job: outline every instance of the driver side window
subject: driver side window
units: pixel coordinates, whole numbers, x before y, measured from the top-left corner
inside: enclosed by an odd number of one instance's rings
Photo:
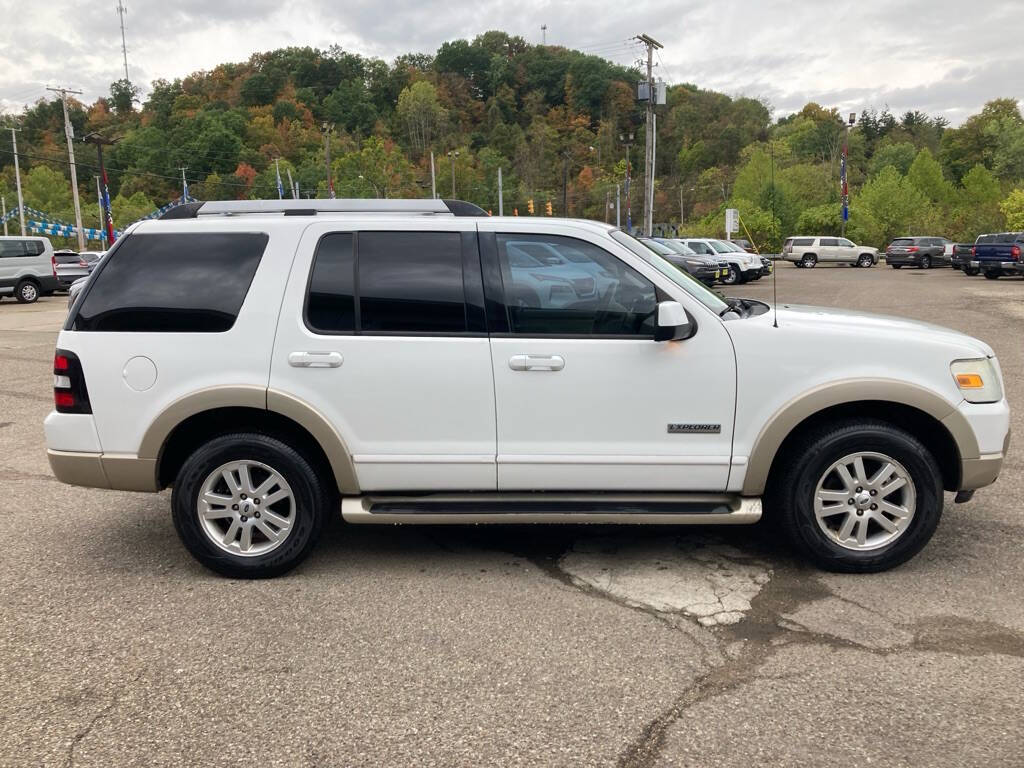
[[[657,305],[656,289],[653,284],[613,255],[586,241],[556,235],[496,234],[496,242],[511,333],[519,335],[538,336],[574,336],[587,335],[653,338]]]

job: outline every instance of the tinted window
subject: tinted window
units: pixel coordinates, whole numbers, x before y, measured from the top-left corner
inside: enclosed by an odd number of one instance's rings
[[[820,246],[824,247],[827,246],[838,246],[838,240],[834,238],[820,238]]]
[[[353,235],[349,233],[333,233],[324,236],[318,244],[311,276],[306,306],[307,322],[313,330],[331,333],[351,333],[356,329],[354,287],[355,263],[353,249]]]
[[[522,335],[624,335],[653,338],[657,301],[655,286],[611,254],[585,241],[560,236],[498,234],[496,238],[511,332]],[[572,251],[575,259],[532,267],[517,267],[508,255],[528,243],[540,243],[557,253]]]
[[[814,242],[814,238],[794,238],[792,244],[795,246],[812,246]]]
[[[0,258],[35,256],[43,254],[45,249],[42,241],[36,240],[0,240]]]
[[[900,247],[909,246],[913,245],[914,242],[912,238],[897,238],[892,241],[891,245]]]
[[[696,253],[701,254],[714,254],[714,252],[706,243],[691,240],[686,242],[686,245]]]
[[[243,302],[267,244],[268,235],[260,233],[169,233],[165,234],[132,234],[119,243],[95,274],[85,299],[74,321],[75,330],[130,332],[224,332],[232,327]]]
[[[838,241],[839,245],[845,247],[854,247],[854,243],[851,241],[846,239],[840,238]]]
[[[359,326],[361,332],[406,332],[439,333],[467,331],[460,234],[431,232],[363,232],[358,234],[358,262]]]
[[[58,253],[53,257],[56,264],[78,264],[82,259],[77,254]]]

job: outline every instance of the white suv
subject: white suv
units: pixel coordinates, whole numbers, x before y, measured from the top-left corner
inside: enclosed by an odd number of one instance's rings
[[[0,297],[12,295],[20,303],[34,303],[40,296],[51,295],[60,287],[58,282],[53,248],[49,240],[43,237],[0,236]]]
[[[878,249],[854,244],[851,240],[840,237],[798,237],[788,237],[783,246],[782,254],[784,259],[794,263],[797,267],[812,268],[819,263],[843,263],[860,267],[871,267],[878,263],[879,259]]]
[[[711,256],[728,262],[728,272],[722,277],[722,282],[728,285],[738,284],[760,279],[764,273],[762,261],[757,254],[749,254],[739,247],[727,242],[709,238],[679,238],[682,242],[699,254]]]
[[[201,203],[182,206],[160,220],[137,223],[116,243],[80,293],[58,338],[54,365],[55,409],[44,422],[50,463],[59,480],[77,485],[151,492],[173,485],[173,521],[187,549],[207,567],[234,577],[267,577],[285,572],[307,556],[328,516],[339,513],[349,523],[489,523],[493,522],[754,523],[765,510],[815,564],[841,571],[876,571],[906,561],[926,544],[939,521],[945,488],[962,501],[997,477],[1007,449],[1009,414],[997,361],[987,344],[954,331],[901,319],[718,297],[623,232],[598,222],[480,215],[475,206],[439,201],[316,200]],[[565,258],[521,259],[531,243]]]

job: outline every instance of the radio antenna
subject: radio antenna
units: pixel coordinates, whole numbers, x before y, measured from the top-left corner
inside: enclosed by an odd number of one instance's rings
[[[770,183],[771,221],[773,229],[775,224],[775,196],[774,173],[774,147],[769,134],[769,143],[771,163],[770,172]],[[778,328],[778,311],[777,284],[779,264],[777,258],[773,273],[773,321],[773,327]]]

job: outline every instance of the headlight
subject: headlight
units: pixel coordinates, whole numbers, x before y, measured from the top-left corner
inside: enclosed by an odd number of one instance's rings
[[[979,359],[958,360],[951,363],[950,369],[954,379],[965,400],[974,403],[999,402],[1003,396],[1001,383],[992,362],[986,358]]]

